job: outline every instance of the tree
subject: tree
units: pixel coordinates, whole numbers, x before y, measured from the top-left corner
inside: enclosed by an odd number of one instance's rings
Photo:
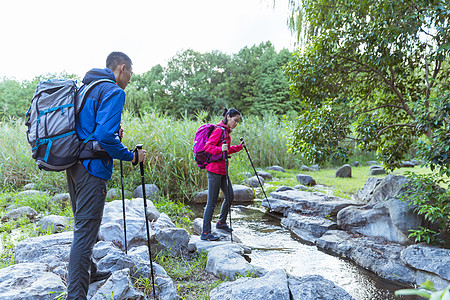
[[[377,0],[291,0],[291,28],[297,32],[303,47],[294,54],[294,60],[284,69],[290,83],[292,96],[301,101],[303,110],[293,128],[290,143],[290,151],[300,154],[304,160],[320,163],[332,158],[347,158],[354,144],[365,150],[376,150],[381,161],[391,169],[398,167],[412,145],[425,135],[428,146],[437,140],[432,138],[438,131],[431,126],[436,109],[429,104],[436,98],[446,99],[449,92],[446,86],[450,69],[448,68],[450,7],[448,2],[441,0],[399,1]],[[445,121],[435,125],[442,129],[446,127]],[[441,151],[450,156],[449,149],[440,147]],[[441,101],[444,106],[449,104]],[[446,168],[450,166],[439,165]]]

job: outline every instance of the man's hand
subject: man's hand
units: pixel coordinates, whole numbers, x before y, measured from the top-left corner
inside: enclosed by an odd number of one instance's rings
[[[142,162],[145,160],[146,152],[147,151],[143,149],[139,149],[137,150],[138,152],[138,159],[139,159],[137,163],[136,162],[136,153],[134,153],[134,157],[133,158],[132,163],[135,164]]]

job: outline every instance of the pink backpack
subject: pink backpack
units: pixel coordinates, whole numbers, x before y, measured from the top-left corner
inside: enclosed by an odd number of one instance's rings
[[[205,124],[200,126],[197,131],[194,139],[193,146],[194,157],[197,164],[199,168],[204,169],[206,166],[208,164],[215,161],[219,161],[224,159],[223,153],[213,155],[205,151],[205,144],[215,128],[222,128],[222,133],[221,138],[219,141],[218,145],[222,143],[225,138],[225,128],[211,124]]]

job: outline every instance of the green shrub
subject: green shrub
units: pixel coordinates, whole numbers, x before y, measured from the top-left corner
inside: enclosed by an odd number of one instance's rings
[[[449,180],[438,176],[434,173],[423,174],[419,174],[408,172],[407,176],[409,180],[407,185],[408,189],[402,195],[400,198],[403,201],[408,201],[411,205],[415,205],[414,211],[420,215],[422,215],[429,224],[436,225],[442,229],[450,229],[450,191],[442,186],[448,187],[449,183]],[[430,244],[438,242],[437,237],[439,232],[430,228],[420,227],[418,229],[410,230],[411,234],[408,236],[415,238],[415,242],[425,242]]]

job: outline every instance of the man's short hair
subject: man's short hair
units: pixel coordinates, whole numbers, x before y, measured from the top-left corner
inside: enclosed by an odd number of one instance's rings
[[[114,71],[119,65],[124,64],[126,65],[127,69],[131,70],[132,62],[130,58],[125,54],[121,52],[113,52],[108,55],[108,56],[106,60],[106,67],[111,70]]]

